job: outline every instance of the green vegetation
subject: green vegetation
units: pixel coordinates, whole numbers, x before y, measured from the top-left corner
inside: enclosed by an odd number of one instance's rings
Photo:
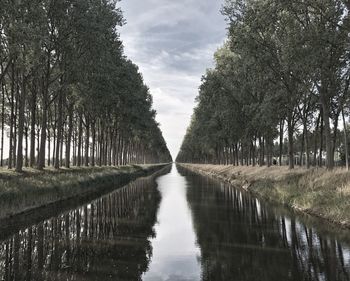
[[[350,173],[343,169],[333,169],[331,172],[324,169],[313,168],[308,170],[301,168],[291,170],[286,167],[266,167],[262,168],[252,167],[238,167],[219,165],[187,164],[182,164],[186,167],[192,170],[206,174],[213,175],[223,180],[245,189],[267,200],[286,205],[298,211],[322,218],[342,226],[350,227]]]
[[[111,166],[141,163],[164,163],[172,160],[155,117],[156,113],[152,108],[152,97],[137,68],[124,54],[118,30],[125,21],[116,0],[45,0],[33,1],[29,0],[17,1],[2,0],[0,6],[0,143],[0,165],[21,172],[24,167],[34,167],[42,170],[46,166],[52,166],[58,169],[63,166]]]
[[[348,165],[350,146],[346,128],[346,120],[349,115],[350,94],[349,90],[350,78],[350,54],[349,39],[350,25],[349,2],[342,0],[314,0],[296,1],[274,0],[226,0],[222,11],[228,22],[228,37],[224,46],[215,53],[215,68],[207,71],[203,78],[191,124],[184,139],[181,150],[177,158],[177,162],[268,166],[287,164],[291,170],[297,164],[305,167],[326,165],[329,170],[338,165]]]
[[[1,205],[0,218],[10,215],[17,214],[24,211],[35,208],[55,202],[75,197],[79,198],[95,192],[102,193],[106,190],[110,190],[137,177],[151,173],[165,166],[160,164],[158,165],[132,165],[120,167],[86,167],[55,170],[56,169],[45,169],[43,172],[36,169],[25,169],[23,173],[19,173],[14,171],[0,170],[0,203]]]

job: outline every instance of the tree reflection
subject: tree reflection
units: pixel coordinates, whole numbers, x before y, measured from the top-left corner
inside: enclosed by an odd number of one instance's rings
[[[202,280],[325,280],[330,281],[349,280],[350,266],[350,248],[333,238],[319,234],[316,229],[310,228],[294,217],[285,215],[261,203],[247,193],[207,178],[195,175],[180,168],[180,172],[185,175],[188,182],[187,198],[191,209],[198,244],[201,249]]]
[[[143,273],[147,270],[152,253],[150,238],[154,236],[153,227],[156,221],[156,215],[160,200],[160,195],[155,185],[153,177],[138,180],[131,184],[80,208],[68,212],[17,232],[0,244],[0,274],[1,280],[135,280],[140,280]]]

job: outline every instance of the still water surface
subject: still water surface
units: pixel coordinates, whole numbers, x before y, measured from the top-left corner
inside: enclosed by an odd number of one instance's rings
[[[31,217],[20,227],[9,227],[0,238],[0,280],[143,280],[147,281],[232,280],[350,280],[350,249],[348,241],[350,237],[348,232],[333,234],[329,226],[297,217],[286,209],[267,205],[246,193],[212,179],[200,176],[173,166],[171,172],[157,178],[153,176],[140,179],[105,196],[66,211],[55,210],[56,214],[36,223],[31,223]]]

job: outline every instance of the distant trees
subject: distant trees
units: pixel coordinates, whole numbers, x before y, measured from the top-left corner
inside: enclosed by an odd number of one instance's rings
[[[117,1],[103,0],[68,0],[12,1],[2,0],[0,12],[0,68],[1,152],[1,164],[20,171],[25,166],[36,167],[41,170],[46,166],[60,167],[65,166],[123,165],[129,163],[171,162],[171,157],[155,118],[155,112],[152,108],[152,99],[136,66],[124,56],[122,43],[116,29],[123,24],[122,12],[116,6]],[[9,158],[4,160],[4,151],[8,139]]]
[[[313,165],[323,165],[322,156],[326,151],[325,166],[331,170],[335,164],[335,152],[343,147],[348,148],[349,144],[347,135],[339,134],[339,121],[344,111],[344,128],[349,110],[350,96],[349,88],[350,78],[350,42],[349,38],[350,26],[348,2],[337,0],[317,1],[313,0],[297,1],[270,0],[262,1],[227,0],[222,12],[227,17],[229,24],[228,42],[215,54],[216,66],[204,76],[192,122],[189,128],[177,160],[181,162],[191,162],[271,165],[277,161],[282,164],[283,145],[286,137],[288,145],[288,166],[293,169],[296,163],[309,167]],[[279,143],[279,153],[275,153],[276,139]],[[301,140],[297,152],[295,141]],[[348,149],[345,149],[345,158],[348,159]]]

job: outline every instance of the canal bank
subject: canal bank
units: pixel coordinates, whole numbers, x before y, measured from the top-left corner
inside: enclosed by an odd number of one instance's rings
[[[139,276],[147,269],[152,249],[149,239],[154,235],[153,227],[156,222],[156,216],[161,198],[156,186],[155,179],[161,175],[168,173],[170,169],[170,164],[149,176],[141,177],[119,188],[92,199],[76,200],[70,204],[68,199],[63,205],[53,206],[46,211],[38,210],[22,216],[24,221],[16,220],[6,225],[0,223],[0,274],[0,280],[57,281],[76,280],[139,280]]]
[[[50,208],[51,212],[38,212],[41,218],[26,214],[24,224],[8,224],[6,229],[0,224],[0,280],[33,280],[52,281],[81,280],[170,281],[187,280],[195,281],[258,280],[262,281],[299,280],[349,281],[350,263],[349,231],[343,230],[345,239],[338,232],[333,234],[323,225],[317,225],[285,208],[268,203],[255,197],[241,189],[216,179],[200,175],[182,167],[169,165],[147,177],[141,177],[120,188],[101,196],[62,208]]]
[[[299,212],[321,218],[342,227],[350,228],[350,173],[342,169],[336,169],[332,171],[328,171],[324,169],[312,169],[308,170],[300,168],[294,170],[290,170],[285,167],[241,167],[218,165],[184,164],[179,165],[197,173],[216,177],[235,186],[240,187],[256,195],[262,199],[285,205]]]
[[[117,167],[91,167],[38,171],[33,169],[29,169],[22,173],[16,173],[12,171],[0,170],[0,202],[1,206],[0,213],[0,219],[3,219],[45,207],[65,201],[73,198],[79,200],[93,196],[97,196],[124,185],[137,178],[144,176],[150,175],[166,167],[169,164],[158,164],[154,165],[133,165]]]

